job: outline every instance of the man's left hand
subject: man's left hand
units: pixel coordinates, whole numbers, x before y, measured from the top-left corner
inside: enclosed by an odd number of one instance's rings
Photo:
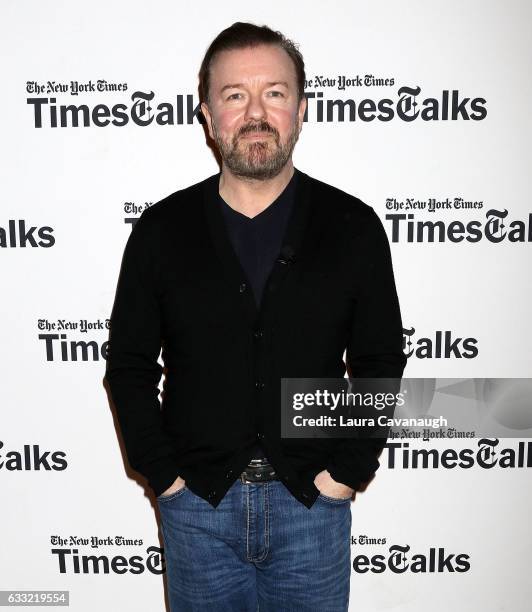
[[[346,498],[354,493],[354,489],[342,483],[335,481],[327,470],[324,470],[315,476],[314,483],[321,493],[327,496],[335,498]]]

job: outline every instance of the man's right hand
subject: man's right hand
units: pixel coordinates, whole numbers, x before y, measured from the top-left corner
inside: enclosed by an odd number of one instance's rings
[[[172,494],[176,492],[182,488],[185,484],[185,480],[178,476],[174,482],[167,490],[162,493],[162,496],[167,496]]]

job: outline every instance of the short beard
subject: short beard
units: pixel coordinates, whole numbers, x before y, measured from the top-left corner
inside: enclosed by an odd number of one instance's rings
[[[299,131],[297,121],[283,146],[280,142],[279,133],[265,122],[260,122],[251,126],[247,126],[239,131],[233,138],[230,145],[220,137],[213,120],[212,127],[215,141],[225,164],[234,175],[239,177],[260,180],[271,179],[279,174],[290,158],[299,136]],[[269,137],[264,141],[252,140],[248,141],[244,140],[239,141],[240,137],[254,131],[264,131],[273,134],[273,138]],[[270,153],[270,147],[274,147],[274,152]]]

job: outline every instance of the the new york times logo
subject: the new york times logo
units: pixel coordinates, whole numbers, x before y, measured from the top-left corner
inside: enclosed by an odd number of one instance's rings
[[[408,358],[414,356],[419,359],[462,358],[471,359],[477,357],[479,351],[477,347],[478,340],[473,337],[468,337],[464,338],[453,335],[453,332],[449,330],[444,331],[440,330],[435,331],[432,337],[425,337],[415,338],[414,334],[417,331],[413,327],[409,329],[403,328],[403,351]]]
[[[390,442],[385,445],[387,452],[387,467],[391,469],[397,468],[404,469],[468,469],[476,466],[483,469],[500,468],[504,469],[527,468],[532,467],[532,442],[519,441],[517,448],[507,447],[497,448],[500,442],[497,438],[492,439],[482,438],[478,440],[478,448],[443,449],[433,448],[410,448],[409,442]]]
[[[473,220],[466,223],[459,220],[423,220],[416,220],[414,214],[392,213],[385,215],[385,219],[391,222],[391,242],[423,243],[446,242],[457,243],[465,241],[471,243],[479,242],[484,239],[492,243],[511,242],[532,242],[532,213],[529,213],[527,220],[508,220],[508,210],[499,210],[493,208],[485,211],[485,221]]]
[[[108,358],[108,339],[101,341],[94,339],[72,339],[72,333],[79,333],[88,336],[96,334],[101,331],[108,331],[110,324],[110,319],[101,319],[89,320],[85,319],[71,320],[58,318],[54,320],[43,318],[38,320],[38,338],[42,343],[46,361],[95,362]]]
[[[421,87],[402,86],[397,91],[397,99],[383,98],[376,100],[368,98],[357,100],[350,98],[345,99],[325,98],[323,91],[305,91],[307,107],[303,121],[335,123],[360,121],[365,122],[377,121],[388,122],[396,118],[405,122],[430,121],[483,120],[487,114],[485,98],[461,97],[458,90],[443,90],[438,98],[432,97],[420,98]],[[138,90],[131,94],[131,103],[103,104],[60,104],[56,97],[27,97],[27,103],[32,109],[34,128],[106,127],[110,126],[123,127],[131,123],[140,127],[146,127],[153,124],[161,126],[191,124],[204,121],[200,111],[200,102],[191,94],[178,94],[173,102],[163,101],[156,103],[155,93]]]
[[[163,549],[155,546],[151,546],[146,549],[146,555],[134,555],[130,556],[120,555],[111,556],[106,554],[79,554],[79,549],[57,548],[51,549],[51,553],[57,560],[60,574],[70,573],[75,574],[141,574],[147,571],[154,574],[162,574],[165,570],[165,565]]]
[[[352,562],[353,571],[361,574],[369,572],[378,574],[388,571],[399,575],[406,572],[417,573],[442,573],[447,572],[452,573],[456,572],[461,573],[469,571],[470,567],[470,556],[465,553],[446,553],[445,548],[429,548],[428,552],[412,554],[410,545],[395,545],[390,546],[386,554],[377,554],[370,556],[362,554],[355,555]]]
[[[39,445],[33,445],[25,444],[22,450],[4,450],[4,442],[0,440],[0,469],[11,471],[26,471],[30,470],[61,471],[67,469],[66,453],[62,451],[41,451]]]

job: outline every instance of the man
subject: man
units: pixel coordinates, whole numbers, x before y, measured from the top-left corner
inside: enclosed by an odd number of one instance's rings
[[[164,199],[142,212],[126,245],[112,315],[106,374],[131,466],[146,477],[157,498],[161,514],[170,605],[173,611],[236,610],[333,612],[347,609],[349,599],[351,502],[354,491],[376,471],[384,440],[293,439],[280,437],[281,378],[313,377],[338,378],[345,376],[344,350],[353,377],[401,377],[406,360],[402,350],[402,326],[387,237],[374,210],[353,196],[313,178],[293,166],[292,153],[302,127],[306,109],[304,60],[294,44],[278,32],[246,23],[235,23],[211,42],[200,71],[201,108],[210,135],[221,157],[221,172]],[[162,368],[158,361],[160,348],[167,369],[162,409],[158,397]]]

